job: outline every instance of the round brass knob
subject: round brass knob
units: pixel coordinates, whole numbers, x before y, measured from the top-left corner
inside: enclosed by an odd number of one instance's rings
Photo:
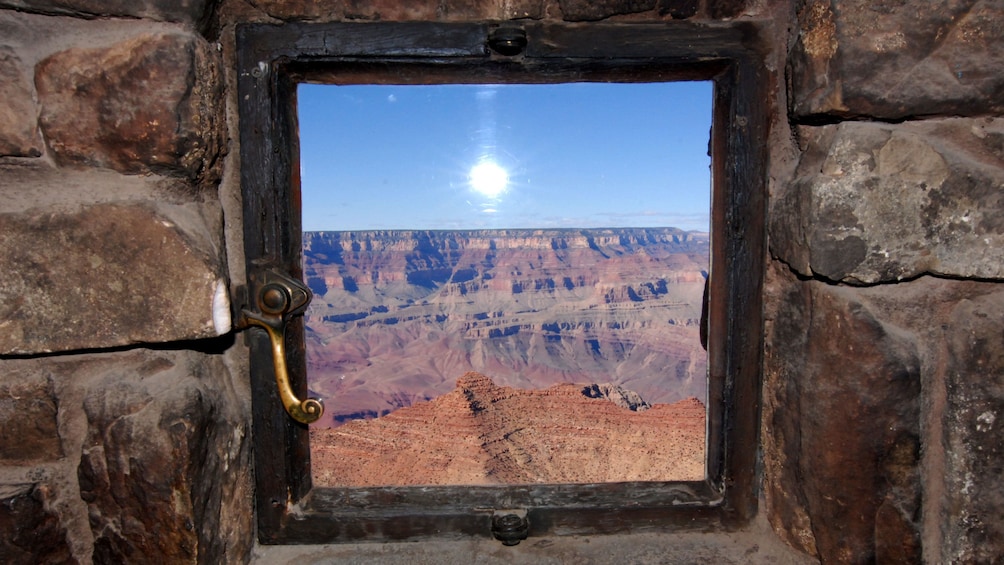
[[[290,302],[290,298],[286,290],[278,285],[269,284],[261,291],[261,302],[260,307],[263,312],[269,314],[280,314],[284,312]]]

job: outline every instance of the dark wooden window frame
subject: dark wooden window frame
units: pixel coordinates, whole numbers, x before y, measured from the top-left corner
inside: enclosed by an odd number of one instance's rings
[[[241,25],[237,31],[241,175],[245,248],[249,280],[264,268],[302,278],[296,85],[304,81],[344,84],[521,83],[592,81],[644,82],[706,79],[715,82],[712,133],[712,221],[707,449],[706,481],[587,484],[356,488],[312,488],[307,427],[286,416],[276,392],[269,339],[261,329],[248,330],[258,533],[261,543],[316,543],[489,537],[492,510],[526,509],[530,536],[660,531],[737,529],[757,513],[757,469],[763,329],[762,303],[765,249],[767,100],[766,75],[755,23],[698,24],[683,22],[632,24],[564,24],[526,21],[504,23],[302,23]],[[302,318],[296,318],[287,331],[288,365],[293,386],[302,399],[307,395]],[[502,56],[488,48],[487,38],[500,24],[525,30],[528,45],[519,56]]]

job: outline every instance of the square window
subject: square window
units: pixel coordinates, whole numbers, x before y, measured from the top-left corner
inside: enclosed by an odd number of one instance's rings
[[[732,527],[749,519],[756,512],[755,475],[762,331],[762,285],[765,248],[764,216],[766,114],[761,96],[764,71],[751,41],[756,31],[748,25],[702,26],[685,23],[560,25],[521,21],[518,25],[405,23],[248,25],[238,28],[240,122],[245,249],[250,299],[244,310],[256,317],[271,306],[261,293],[275,276],[303,280],[301,194],[297,91],[304,82],[349,85],[494,85],[708,81],[713,84],[710,261],[707,307],[708,374],[705,473],[701,480],[623,480],[601,483],[537,483],[416,486],[314,486],[308,427],[288,417],[275,378],[282,364],[294,397],[307,398],[306,333],[302,317],[289,317],[278,339],[274,330],[249,332],[259,536],[263,543],[314,543],[498,535],[512,515],[529,524],[528,535],[603,533],[701,527],[708,529]],[[471,169],[466,179],[487,201],[506,188],[497,175]],[[281,364],[272,354],[282,344]]]
[[[311,466],[316,486],[382,486],[703,480],[707,359],[700,335],[704,290],[709,270],[711,82],[684,82],[445,85],[298,85],[298,99],[305,282],[315,295],[305,313],[308,389],[325,401],[324,416],[311,427]]]

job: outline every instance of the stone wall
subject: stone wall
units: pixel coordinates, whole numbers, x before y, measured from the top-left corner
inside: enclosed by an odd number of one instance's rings
[[[770,215],[770,249],[776,266],[770,277],[763,439],[767,514],[776,531],[790,543],[829,562],[893,561],[943,563],[987,563],[1004,556],[1003,498],[999,480],[1004,462],[1004,446],[996,422],[1004,405],[1004,284],[1002,207],[1004,203],[1004,122],[999,118],[1004,100],[1004,9],[998,1],[895,2],[808,0],[796,6],[797,35],[788,61],[789,121],[799,157],[789,177],[774,179]]]
[[[0,263],[5,265],[0,290],[0,563],[222,562],[248,560],[254,537],[249,511],[251,483],[247,385],[229,318],[229,274],[220,193],[227,147],[223,61],[219,48],[200,32],[211,10],[204,2],[0,2]]]
[[[1004,556],[1004,443],[999,432],[1004,403],[1004,124],[1004,8],[995,0],[600,0],[332,0],[191,0],[179,1],[0,0],[0,297],[0,561],[6,563],[241,562],[367,557],[404,562],[605,559],[740,562],[771,561],[985,563]],[[552,540],[503,549],[494,543],[265,549],[254,545],[246,348],[230,324],[228,292],[244,273],[237,138],[234,25],[241,22],[365,20],[477,21],[515,18],[570,21],[753,20],[767,36],[771,118],[768,297],[763,395],[761,520],[742,533],[607,537],[591,547],[582,540]]]

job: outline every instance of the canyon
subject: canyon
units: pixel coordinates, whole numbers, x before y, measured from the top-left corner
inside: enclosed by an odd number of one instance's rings
[[[312,464],[315,485],[330,487],[586,483],[640,481],[699,480],[704,478],[705,405],[695,398],[650,406],[632,392],[610,384],[577,385],[563,382],[538,391],[500,387],[485,375],[470,371],[458,379],[454,390],[429,402],[421,402],[377,419],[353,421],[337,428],[311,428]]]
[[[459,377],[473,370],[489,376],[498,386],[542,390],[558,383],[608,383],[635,392],[652,404],[665,404],[687,399],[706,400],[707,356],[700,343],[700,324],[709,253],[709,234],[669,228],[598,229],[419,230],[303,233],[304,279],[315,295],[305,315],[308,387],[325,401],[325,414],[318,427],[336,427],[353,420],[375,418],[452,392]]]

